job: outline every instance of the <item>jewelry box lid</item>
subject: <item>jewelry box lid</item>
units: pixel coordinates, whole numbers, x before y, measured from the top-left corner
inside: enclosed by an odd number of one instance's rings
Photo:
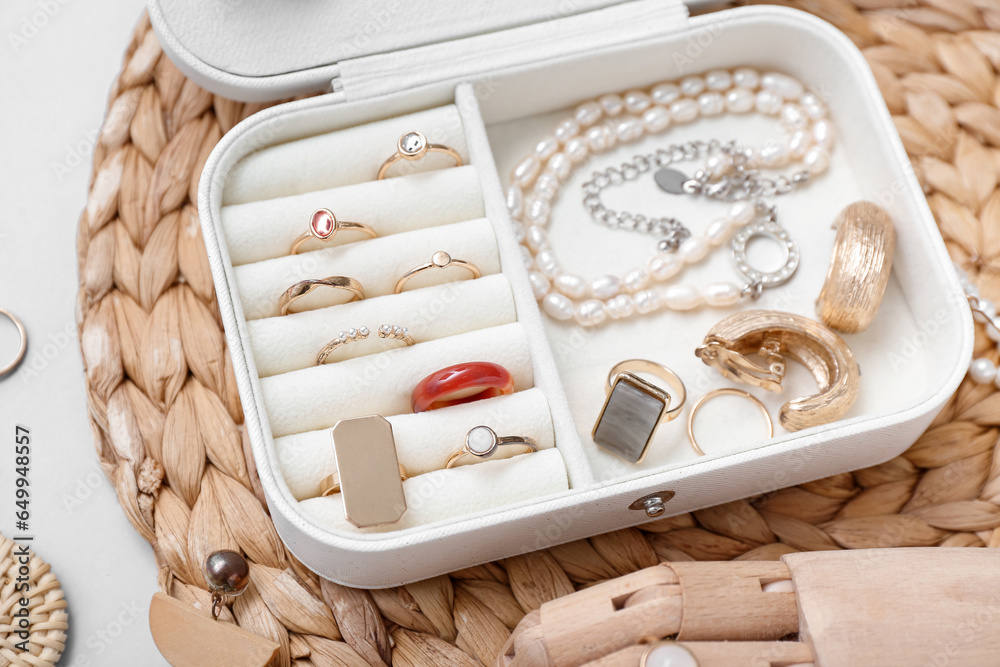
[[[469,2],[462,0],[430,3],[390,0],[374,3],[350,3],[342,1],[274,2],[270,0],[210,0],[204,3],[187,0],[150,0],[148,8],[152,26],[164,51],[184,74],[211,92],[244,101],[270,101],[307,93],[336,90],[340,63],[348,60],[440,43],[571,16],[592,15],[595,27],[602,26],[602,12],[637,0],[533,0],[529,2]],[[685,0],[689,7],[710,5],[719,0]]]

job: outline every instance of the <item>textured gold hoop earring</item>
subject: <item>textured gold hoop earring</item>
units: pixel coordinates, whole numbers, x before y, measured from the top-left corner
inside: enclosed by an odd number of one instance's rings
[[[837,233],[832,256],[825,282],[816,303],[816,313],[827,326],[844,333],[854,333],[864,331],[874,319],[882,302],[890,275],[896,239],[893,224],[887,212],[872,202],[860,201],[849,205],[841,212],[834,223]]]

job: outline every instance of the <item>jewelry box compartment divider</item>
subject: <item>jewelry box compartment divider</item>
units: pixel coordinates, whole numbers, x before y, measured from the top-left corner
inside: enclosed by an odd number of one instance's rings
[[[667,511],[684,512],[878,462],[901,451],[925,427],[965,371],[964,353],[972,348],[967,313],[939,287],[957,288],[946,256],[897,139],[886,137],[892,125],[862,58],[843,36],[814,18],[784,9],[755,7],[737,9],[675,25],[634,28],[638,39],[605,40],[594,50],[547,51],[544,61],[504,68],[510,44],[493,60],[481,59],[482,93],[477,75],[449,78],[447,60],[425,59],[424,49],[343,63],[343,75],[356,77],[350,102],[342,91],[262,111],[225,136],[206,167],[200,203],[212,265],[262,484],[281,537],[306,565],[334,580],[357,586],[393,585],[643,522],[635,503],[656,492],[676,494]],[[842,132],[833,160],[849,160],[853,179],[894,198],[886,203],[901,232],[890,298],[876,322],[897,319],[908,323],[907,334],[944,313],[940,334],[924,341],[920,359],[905,359],[901,381],[913,381],[904,398],[919,398],[907,406],[880,385],[880,400],[896,401],[885,414],[860,413],[825,427],[772,440],[768,446],[715,454],[700,460],[649,460],[641,467],[595,456],[585,436],[597,412],[572,394],[583,391],[601,398],[609,362],[601,357],[580,366],[588,385],[560,376],[567,354],[600,341],[591,334],[551,338],[536,304],[504,201],[508,159],[498,143],[500,125],[564,109],[601,93],[640,88],[681,76],[674,58],[693,43],[700,45],[699,57],[681,66],[691,72],[741,65],[789,71],[810,82],[830,83],[838,101],[830,104],[839,125],[846,118],[862,129],[846,139]],[[512,396],[541,391],[549,408],[555,448],[519,458],[534,461],[561,456],[570,491],[549,490],[536,498],[510,497],[492,509],[479,507],[425,524],[421,508],[414,523],[382,534],[358,534],[338,526],[339,506],[332,502],[306,511],[302,505],[316,504],[307,466],[330,467],[329,452],[316,454],[329,431],[298,425],[299,432],[272,440],[263,387],[282,374],[307,373],[313,379],[327,376],[327,368],[310,367],[306,353],[268,353],[258,369],[250,346],[287,337],[311,346],[321,337],[309,329],[332,325],[334,310],[366,316],[380,299],[422,298],[445,285],[343,305],[286,316],[288,329],[272,328],[271,318],[245,320],[237,288],[237,269],[229,261],[220,209],[220,180],[244,168],[254,182],[233,192],[274,192],[261,160],[237,169],[235,156],[268,145],[280,146],[287,199],[316,197],[302,206],[301,229],[314,202],[333,208],[318,193],[332,188],[319,164],[295,160],[289,146],[300,138],[334,134],[379,122],[388,128],[384,153],[369,146],[338,158],[350,162],[359,156],[369,179],[400,133],[419,128],[437,143],[465,144],[471,167],[441,169],[439,174],[474,169],[485,206],[481,214],[494,227],[501,273],[462,283],[470,287],[489,279],[506,279],[517,323],[481,320],[485,330],[519,326],[529,351],[534,388]],[[451,493],[444,477],[460,471],[470,474],[459,490],[489,488],[491,470],[501,470],[517,458],[420,475],[403,483],[408,497],[420,479],[441,493],[421,502],[467,501]],[[407,114],[422,114],[452,103],[460,120],[446,135],[410,125]],[[661,332],[647,320],[636,320],[627,356],[655,356],[664,350],[651,339]],[[423,72],[412,87],[398,90],[394,76],[365,76],[425,60],[445,69],[443,73]],[[400,456],[420,466],[421,440],[405,415],[397,416]],[[692,397],[714,385],[713,371],[703,367],[686,381]],[[863,355],[886,364],[891,350],[872,336]],[[696,315],[686,330],[701,334],[723,314]],[[428,327],[428,335],[461,338],[471,332]],[[812,291],[804,287],[796,307],[811,315]],[[368,187],[359,176],[338,189],[346,206],[348,189]],[[831,222],[839,200],[820,198],[814,208],[828,208]],[[295,225],[284,222],[280,233],[283,245],[296,235]],[[444,338],[393,351],[413,353]],[[367,354],[330,364],[361,365]],[[790,394],[812,380],[793,377]],[[226,205],[243,206],[241,198],[229,194]],[[511,144],[511,150],[522,151],[528,144]],[[338,217],[359,220],[360,212]],[[397,236],[416,231],[399,227]],[[597,224],[580,217],[580,226]],[[866,380],[876,370],[864,367]]]
[[[256,368],[260,403],[284,484],[306,518],[325,529],[347,533],[397,531],[559,494],[569,488],[566,465],[556,443],[545,391],[536,387],[535,358],[508,276],[503,273],[495,226],[484,216],[479,172],[474,163],[455,167],[431,152],[418,163],[398,163],[401,173],[382,180],[360,180],[378,170],[380,148],[394,146],[394,134],[419,127],[434,144],[443,136],[467,156],[463,125],[453,104],[370,122],[261,148],[236,163],[228,176],[219,219],[228,246],[232,277]],[[321,497],[320,479],[338,471],[329,428],[339,421],[373,414],[385,416],[392,425],[397,457],[406,475],[402,483],[409,508],[398,523],[359,529],[346,520],[341,493]],[[493,362],[505,367],[513,377],[515,393],[417,414],[410,412],[410,390],[431,370],[471,361]],[[499,434],[527,435],[537,443],[538,452],[508,459],[500,449],[491,461],[444,469],[471,427],[486,424]],[[317,366],[316,353],[341,330],[366,326],[374,331],[382,323],[406,327],[415,344],[393,349],[373,336],[339,347],[334,361]],[[374,239],[348,227],[338,230],[337,245],[322,247],[311,238],[298,254],[287,254],[319,207],[331,210],[339,221],[359,222],[378,231]],[[278,297],[294,282],[333,275],[346,275],[360,281],[366,298],[347,302],[342,289],[319,289],[294,301],[297,312],[280,313]],[[483,275],[470,280],[460,265],[413,276],[401,293],[394,293],[400,276],[442,250],[476,267]],[[330,156],[362,155],[350,170]],[[288,178],[295,165],[309,165],[310,178]]]

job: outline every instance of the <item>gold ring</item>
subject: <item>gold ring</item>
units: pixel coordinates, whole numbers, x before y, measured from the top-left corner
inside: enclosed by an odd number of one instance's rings
[[[341,489],[340,481],[338,472],[335,472],[322,479],[320,483],[321,497],[326,497],[335,494],[340,493]],[[399,464],[400,481],[405,481],[409,478],[405,467],[401,464]]]
[[[371,238],[377,238],[377,233],[369,226],[362,223],[338,220],[332,210],[321,208],[313,212],[310,218],[308,231],[304,232],[293,242],[289,254],[293,255],[297,254],[301,246],[309,240],[314,239],[321,243],[331,242],[340,231],[348,231],[353,230],[363,232]]]
[[[463,160],[459,153],[454,149],[442,144],[429,143],[426,137],[423,133],[416,130],[403,133],[398,140],[396,153],[384,161],[378,171],[376,180],[383,180],[389,168],[394,164],[402,160],[409,161],[419,160],[430,152],[437,152],[446,154],[452,157],[456,162],[455,167],[463,166]]]
[[[352,278],[344,276],[334,276],[322,279],[307,279],[294,284],[283,293],[279,300],[279,311],[282,316],[287,315],[292,304],[297,300],[307,295],[316,289],[323,286],[346,290],[352,294],[351,302],[365,299],[365,292],[360,282]]]
[[[453,259],[450,254],[444,251],[438,251],[433,254],[431,261],[416,267],[406,272],[397,282],[395,286],[394,293],[398,294],[401,293],[406,282],[416,275],[425,271],[458,267],[467,269],[472,275],[472,279],[477,279],[481,277],[481,272],[477,266],[470,262],[458,259]]]
[[[361,327],[356,329],[352,328],[341,332],[321,349],[316,358],[316,365],[323,365],[330,354],[341,347],[356,341],[367,339],[371,333],[367,327]],[[407,328],[385,324],[379,326],[378,335],[380,339],[399,340],[407,346],[414,345],[414,341]]]
[[[705,456],[704,452],[697,443],[694,433],[694,418],[703,405],[709,400],[720,395],[732,395],[744,398],[755,404],[764,416],[767,426],[767,439],[773,438],[773,423],[766,407],[758,398],[742,390],[729,387],[714,389],[701,397],[693,406],[688,418],[687,425],[687,432],[690,443],[698,456]]]
[[[498,437],[495,431],[488,426],[480,425],[473,428],[467,433],[463,447],[450,455],[445,467],[447,469],[462,465],[466,465],[490,459],[499,447],[514,447],[523,450],[513,456],[539,451],[536,443],[531,437],[519,436],[512,436]]]
[[[670,369],[658,363],[641,359],[630,359],[616,364],[609,373],[606,389],[606,399],[592,431],[592,438],[598,446],[631,463],[641,463],[646,455],[656,429],[660,423],[668,422],[678,417],[686,400],[686,390],[682,380]],[[637,373],[646,373],[661,379],[675,392],[673,396],[662,388],[640,377]]]
[[[0,378],[4,377],[15,370],[21,363],[25,355],[27,347],[27,336],[26,331],[22,323],[19,319],[6,309],[0,308],[0,313],[10,319],[18,330],[19,340],[20,341],[18,350],[13,359],[6,365],[0,369]]]

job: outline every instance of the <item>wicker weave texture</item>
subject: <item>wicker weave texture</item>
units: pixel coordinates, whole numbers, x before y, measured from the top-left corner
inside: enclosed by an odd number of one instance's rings
[[[1000,392],[967,380],[930,428],[909,451],[885,464],[621,531],[383,591],[355,591],[318,579],[287,554],[268,516],[241,424],[243,420],[194,203],[200,172],[213,146],[235,123],[263,108],[215,97],[185,78],[163,55],[145,17],[132,35],[95,153],[89,197],[79,225],[78,321],[96,453],[131,524],[151,544],[164,592],[207,610],[211,602],[198,568],[208,552],[222,548],[242,549],[252,564],[252,586],[223,616],[281,644],[280,665],[490,665],[517,622],[544,602],[586,585],[668,560],[773,559],[789,551],[898,546],[1000,547],[1000,460],[997,456]],[[986,297],[1000,300],[1000,86],[1000,4],[987,0],[807,0],[789,3],[835,23],[861,47],[872,66],[953,258],[968,270]],[[979,330],[976,355],[998,361],[996,346]]]
[[[23,546],[0,534],[0,667],[52,667],[58,662],[64,650],[68,625],[67,604],[59,581],[48,565],[29,548],[27,555],[22,553]],[[25,608],[28,614],[26,618],[19,615]],[[21,633],[28,632],[26,645]],[[21,622],[28,622],[26,629]],[[25,583],[29,588],[23,589]]]

